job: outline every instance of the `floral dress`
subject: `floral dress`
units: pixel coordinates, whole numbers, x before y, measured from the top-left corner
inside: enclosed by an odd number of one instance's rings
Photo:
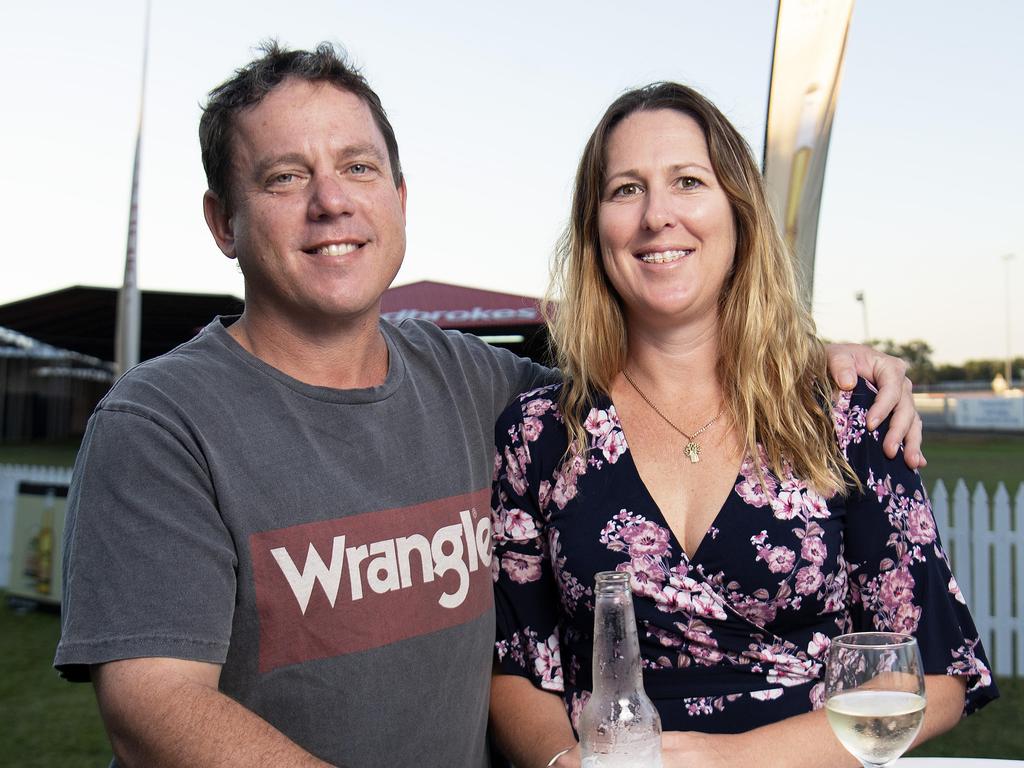
[[[647,692],[658,707],[664,730],[740,732],[823,706],[823,667],[831,638],[853,630],[893,630],[917,636],[926,673],[967,676],[966,714],[998,696],[973,621],[951,573],[919,475],[881,452],[884,429],[866,430],[866,414],[875,394],[863,381],[853,393],[841,393],[832,411],[838,442],[863,485],[863,492],[824,498],[791,473],[771,474],[760,457],[743,460],[733,489],[695,552],[685,553],[640,478],[613,404],[607,397],[596,398],[585,421],[587,451],[566,455],[567,437],[557,405],[560,384],[521,395],[499,418],[492,504],[497,627],[496,653],[501,672],[529,677],[538,688],[561,694],[574,727],[592,684],[593,576],[601,570],[629,572]],[[758,482],[754,461],[762,461],[764,484]]]

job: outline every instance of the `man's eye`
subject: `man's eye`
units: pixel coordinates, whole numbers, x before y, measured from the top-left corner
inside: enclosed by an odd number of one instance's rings
[[[290,183],[294,181],[296,177],[294,173],[280,173],[273,176],[269,179],[269,183],[277,185]]]
[[[370,172],[370,169],[368,165],[360,163],[356,163],[349,167],[350,174],[359,175],[364,175]]]

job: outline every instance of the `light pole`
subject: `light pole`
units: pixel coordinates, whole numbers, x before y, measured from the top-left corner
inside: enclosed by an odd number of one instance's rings
[[[855,300],[862,304],[863,337],[863,341],[866,345],[870,340],[868,325],[868,321],[866,299],[864,291],[858,291],[855,295]]]
[[[1002,256],[1005,272],[1004,278],[1005,292],[1006,334],[1006,347],[1005,376],[1008,388],[1013,387],[1012,366],[1011,335],[1011,300],[1010,277],[1010,264],[1014,257],[1013,253],[1007,253]]]

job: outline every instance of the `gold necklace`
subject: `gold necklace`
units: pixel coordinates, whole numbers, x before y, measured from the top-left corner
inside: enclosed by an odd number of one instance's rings
[[[691,435],[680,428],[664,415],[639,387],[630,376],[627,371],[623,370],[623,375],[627,381],[653,410],[660,417],[677,432],[687,439],[687,443],[683,450],[693,464],[698,463],[701,450],[700,444],[696,442],[696,438],[717,422],[724,412],[724,406],[716,416]]]

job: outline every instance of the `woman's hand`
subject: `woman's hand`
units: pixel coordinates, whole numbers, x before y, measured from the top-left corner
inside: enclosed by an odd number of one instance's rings
[[[902,441],[904,447],[904,459],[908,467],[916,469],[926,466],[927,461],[921,451],[922,435],[922,421],[914,405],[912,393],[913,386],[906,374],[907,364],[899,358],[884,354],[866,346],[854,344],[830,344],[826,346],[829,370],[835,382],[841,389],[850,390],[855,386],[857,375],[869,381],[879,390],[874,403],[867,415],[867,427],[873,430],[891,413],[892,417],[887,435],[883,444],[885,455],[894,458]]]

